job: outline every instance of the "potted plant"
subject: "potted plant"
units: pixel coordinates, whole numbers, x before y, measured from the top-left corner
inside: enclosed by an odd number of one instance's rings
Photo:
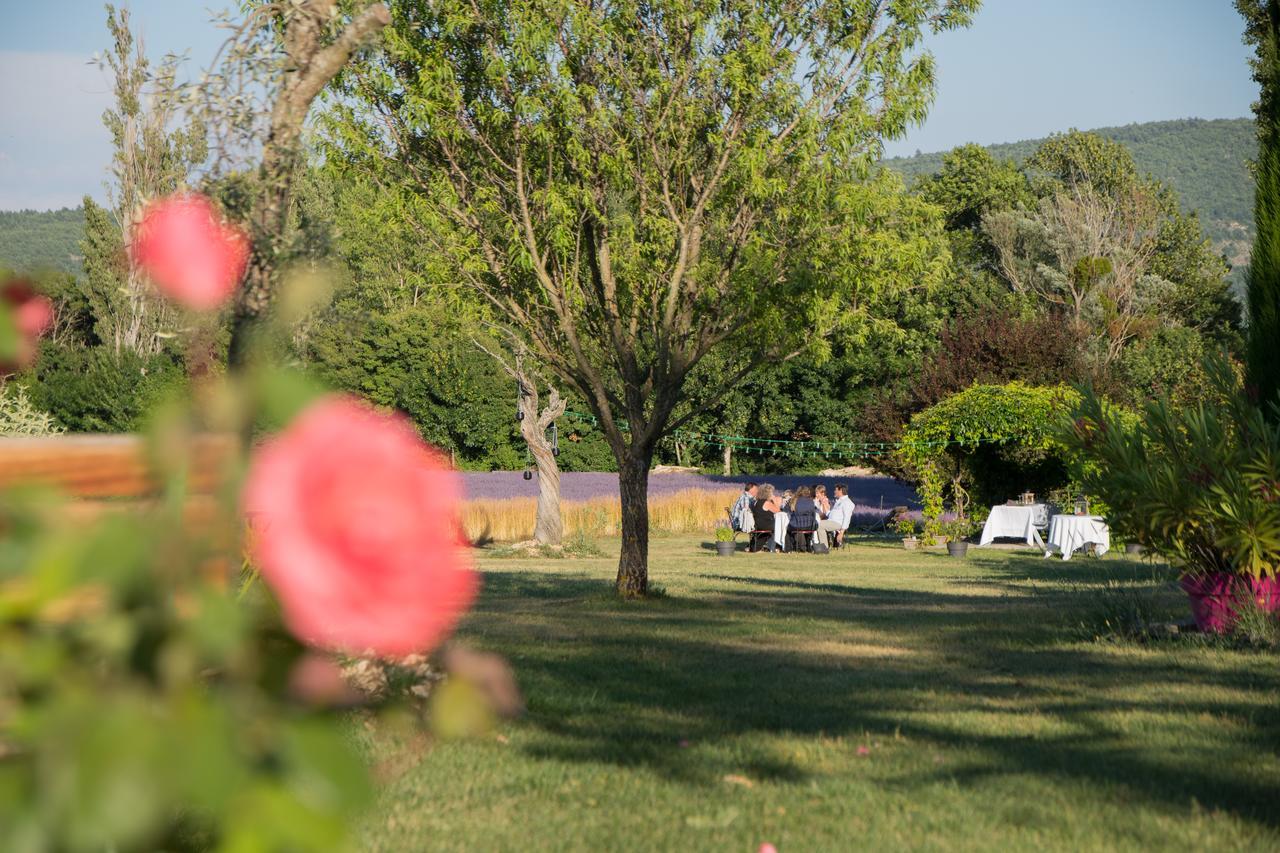
[[[721,524],[716,527],[714,532],[716,548],[719,556],[731,556],[736,553],[736,543],[734,540],[734,532],[731,527],[726,524]]]
[[[972,519],[958,517],[941,525],[941,533],[946,542],[949,555],[958,558],[966,557],[968,544],[966,538],[974,532],[975,525]]]
[[[916,537],[916,525],[915,520],[905,514],[900,514],[893,523],[893,528],[902,538],[903,547],[908,550],[914,550],[918,548],[919,541]]]
[[[1181,586],[1186,593],[1199,630],[1224,634],[1237,623],[1239,602],[1250,597],[1265,611],[1280,612],[1280,463],[1280,427],[1252,400],[1228,362],[1215,357],[1204,362],[1212,384],[1211,392],[1193,404],[1177,404],[1157,399],[1138,416],[1113,408],[1094,395],[1087,393],[1076,412],[1067,437],[1078,451],[1080,472],[1090,493],[1100,496],[1107,506],[1108,523],[1124,541],[1143,543],[1182,569]]]

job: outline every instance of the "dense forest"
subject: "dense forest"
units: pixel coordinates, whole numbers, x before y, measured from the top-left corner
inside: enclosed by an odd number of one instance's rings
[[[58,210],[40,212],[32,210],[12,211],[0,211],[0,267],[29,270],[47,267],[67,273],[79,273],[81,269],[80,241],[83,237],[85,220],[83,208],[63,208]]]

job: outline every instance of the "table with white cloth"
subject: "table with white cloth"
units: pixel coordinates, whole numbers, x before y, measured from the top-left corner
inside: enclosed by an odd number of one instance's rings
[[[997,538],[1014,538],[1023,539],[1027,544],[1043,548],[1044,544],[1035,525],[1037,515],[1043,519],[1047,514],[1047,507],[1043,504],[1031,505],[1001,505],[993,506],[984,525],[979,544],[987,545]]]
[[[1096,554],[1101,557],[1109,548],[1109,530],[1102,516],[1057,514],[1052,516],[1049,527],[1045,557],[1049,557],[1055,549],[1062,553],[1064,561],[1069,559],[1074,552],[1090,544],[1094,545]]]

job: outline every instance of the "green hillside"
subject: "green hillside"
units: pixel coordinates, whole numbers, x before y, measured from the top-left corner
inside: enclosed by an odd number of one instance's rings
[[[1096,133],[1121,142],[1130,148],[1140,169],[1174,186],[1187,209],[1198,211],[1207,233],[1238,269],[1245,263],[1252,240],[1252,181],[1246,164],[1256,152],[1256,139],[1251,118],[1214,120],[1186,119],[1095,129]],[[0,266],[26,270],[46,265],[77,274],[80,268],[78,243],[83,227],[82,209],[39,212],[32,211],[0,212]],[[885,160],[884,164],[912,179],[940,169],[942,152]],[[986,146],[996,156],[1022,162],[1042,143],[1042,138]]]
[[[1171,185],[1177,191],[1185,209],[1198,212],[1205,232],[1234,267],[1232,277],[1238,290],[1243,284],[1243,275],[1253,237],[1253,182],[1247,164],[1256,154],[1255,124],[1251,118],[1207,120],[1185,119],[1094,129],[1093,132],[1128,146],[1140,170]],[[883,164],[903,174],[909,182],[920,176],[935,173],[941,168],[943,152],[886,159]],[[984,146],[996,157],[1023,162],[1045,140],[1034,139]]]
[[[59,210],[40,212],[29,210],[7,212],[0,210],[0,267],[26,271],[50,267],[77,275],[82,267],[78,244],[83,235],[84,217],[82,208],[64,208]]]

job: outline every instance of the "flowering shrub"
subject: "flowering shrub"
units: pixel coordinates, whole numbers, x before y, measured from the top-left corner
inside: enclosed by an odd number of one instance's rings
[[[341,713],[353,702],[368,706],[370,726],[429,722],[438,735],[475,733],[496,713],[517,713],[521,705],[509,667],[495,657],[451,649],[443,658],[451,677],[430,691],[430,708],[384,714],[382,710],[422,693],[419,682],[408,696],[371,697],[352,688],[333,649],[395,656],[431,651],[452,629],[474,596],[476,581],[461,541],[457,477],[405,422],[345,398],[319,395],[312,381],[260,358],[252,370],[198,379],[190,399],[159,414],[145,441],[158,499],[139,505],[71,506],[41,492],[0,493],[0,850],[326,850],[343,848],[372,788]],[[187,196],[149,212],[133,255],[168,293],[193,308],[225,301],[244,267],[243,240],[215,221],[207,201]],[[0,325],[32,337],[45,323],[29,298],[0,303]],[[209,432],[226,435],[223,464],[192,476]],[[232,439],[275,427],[280,433],[254,449]],[[249,543],[244,541],[246,508],[254,515]]]

